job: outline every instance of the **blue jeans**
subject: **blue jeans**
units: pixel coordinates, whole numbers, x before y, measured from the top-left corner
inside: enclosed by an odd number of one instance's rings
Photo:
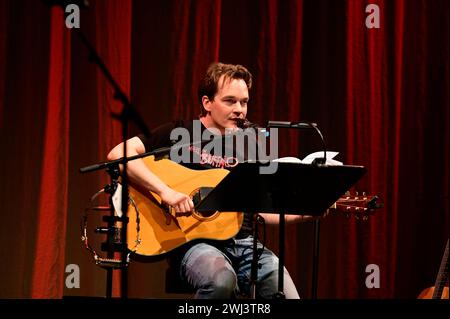
[[[249,296],[250,290],[251,266],[253,255],[253,236],[242,239],[231,239],[221,244],[215,246],[205,243],[200,243],[193,246],[188,250],[182,259],[180,270],[182,279],[186,281],[193,286],[196,290],[195,298],[225,299],[236,297],[242,294]],[[258,261],[259,264],[256,288],[256,297],[261,298],[272,298],[278,291],[278,257],[271,251],[265,247]],[[284,294],[287,299],[298,299],[299,295],[292,279],[286,269],[284,269]],[[258,242],[258,249],[262,248],[262,244]]]

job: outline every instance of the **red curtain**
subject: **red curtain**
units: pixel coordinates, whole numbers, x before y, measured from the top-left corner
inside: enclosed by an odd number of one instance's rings
[[[37,171],[42,175],[40,179],[40,192],[38,200],[34,265],[33,266],[33,279],[31,285],[31,298],[51,298],[60,297],[64,279],[61,275],[65,270],[65,241],[68,204],[67,205],[68,188],[69,126],[70,68],[70,33],[63,26],[63,12],[58,8],[53,8],[51,13],[50,36],[49,68],[47,110],[42,152],[43,164]]]
[[[449,149],[448,1],[397,0],[355,1],[238,0],[216,1],[115,1],[97,0],[81,12],[81,30],[94,46],[112,74],[150,128],[174,118],[189,118],[199,114],[196,89],[201,76],[210,62],[240,63],[248,67],[254,76],[249,113],[251,121],[263,124],[268,120],[303,120],[317,122],[330,150],[340,151],[339,159],[345,163],[365,166],[369,171],[352,190],[378,195],[385,206],[365,221],[334,213],[320,221],[318,298],[416,298],[422,288],[433,285],[448,235]],[[9,261],[0,264],[1,298],[59,298],[63,296],[104,296],[106,271],[94,265],[90,254],[81,245],[79,224],[81,215],[91,196],[110,181],[104,172],[80,174],[79,167],[104,161],[109,148],[121,141],[121,124],[110,115],[121,111],[121,104],[114,100],[112,88],[96,65],[89,62],[88,53],[74,30],[65,29],[62,9],[50,9],[40,1],[17,2],[9,0],[0,3],[0,88],[1,168],[4,182],[0,184],[0,202],[2,221],[0,255]],[[313,222],[286,226],[286,264],[303,298],[311,298],[312,278]],[[128,272],[129,295],[138,298],[173,297],[156,288],[164,285],[164,264],[159,261],[133,261]],[[318,136],[308,132],[280,132],[279,154],[302,157],[321,148]],[[80,288],[65,287],[65,269],[70,263],[80,267]],[[367,28],[366,19],[371,13],[365,10],[370,3],[379,7],[380,28]],[[380,288],[369,288],[366,284],[369,265],[378,265]],[[278,227],[268,227],[266,245],[278,252]],[[98,247],[104,238],[92,236],[92,244]],[[114,295],[119,295],[120,283],[115,275]],[[131,122],[130,136],[140,131]]]

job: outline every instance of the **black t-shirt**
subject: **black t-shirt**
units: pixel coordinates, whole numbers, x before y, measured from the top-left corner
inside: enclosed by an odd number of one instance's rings
[[[162,125],[153,130],[148,138],[138,135],[145,147],[146,152],[162,148],[173,147],[173,152],[170,153],[170,159],[184,166],[194,169],[225,168],[229,170],[233,168],[239,163],[246,161],[253,161],[257,159],[256,135],[243,135],[241,130],[235,134],[230,134],[225,136],[214,134],[214,131],[209,130],[198,120],[176,120]]]
[[[186,167],[193,169],[201,169],[220,168],[231,170],[239,164],[245,161],[253,161],[257,160],[257,150],[256,135],[241,135],[242,139],[238,137],[239,133],[225,136],[215,134],[209,130],[198,120],[175,120],[162,125],[154,129],[148,138],[141,135],[137,136],[142,140],[146,152],[153,151],[158,149],[172,147],[172,152],[168,154],[170,159]],[[236,238],[244,238],[251,234],[252,230],[252,225],[251,214],[245,212],[243,224]]]

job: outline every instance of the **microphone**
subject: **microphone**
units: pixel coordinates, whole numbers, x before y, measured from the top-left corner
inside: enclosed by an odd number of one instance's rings
[[[240,119],[240,118],[236,120],[238,128],[244,129],[251,128],[258,128],[258,125],[249,121],[246,117],[245,119]]]
[[[317,133],[321,139],[323,148],[324,156],[323,158],[315,158],[313,162],[311,163],[314,165],[322,165],[326,164],[326,157],[327,159],[326,152],[326,144],[322,134],[318,127],[316,123],[310,122],[301,122],[279,121],[268,121],[268,123],[267,127],[270,128],[285,128],[308,129],[314,129]]]
[[[260,132],[263,136],[268,137],[270,136],[270,131],[263,127],[261,127],[257,124],[251,122],[246,118],[244,119],[237,119],[237,127],[243,130],[249,129],[253,129],[257,134],[260,134]]]
[[[281,121],[268,121],[267,127],[270,128],[270,127],[279,128],[290,128],[309,129],[313,129],[318,126],[317,125],[316,123],[308,122],[299,122]]]

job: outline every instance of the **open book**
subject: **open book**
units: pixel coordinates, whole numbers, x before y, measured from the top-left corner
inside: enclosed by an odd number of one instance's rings
[[[300,163],[307,164],[311,164],[315,158],[323,158],[324,152],[322,151],[318,151],[308,155],[302,160],[298,158],[294,157],[284,157],[276,159],[273,161],[280,162]],[[340,152],[331,151],[327,151],[326,154],[326,165],[343,165],[343,162],[338,161],[334,159],[333,158],[337,156]]]

